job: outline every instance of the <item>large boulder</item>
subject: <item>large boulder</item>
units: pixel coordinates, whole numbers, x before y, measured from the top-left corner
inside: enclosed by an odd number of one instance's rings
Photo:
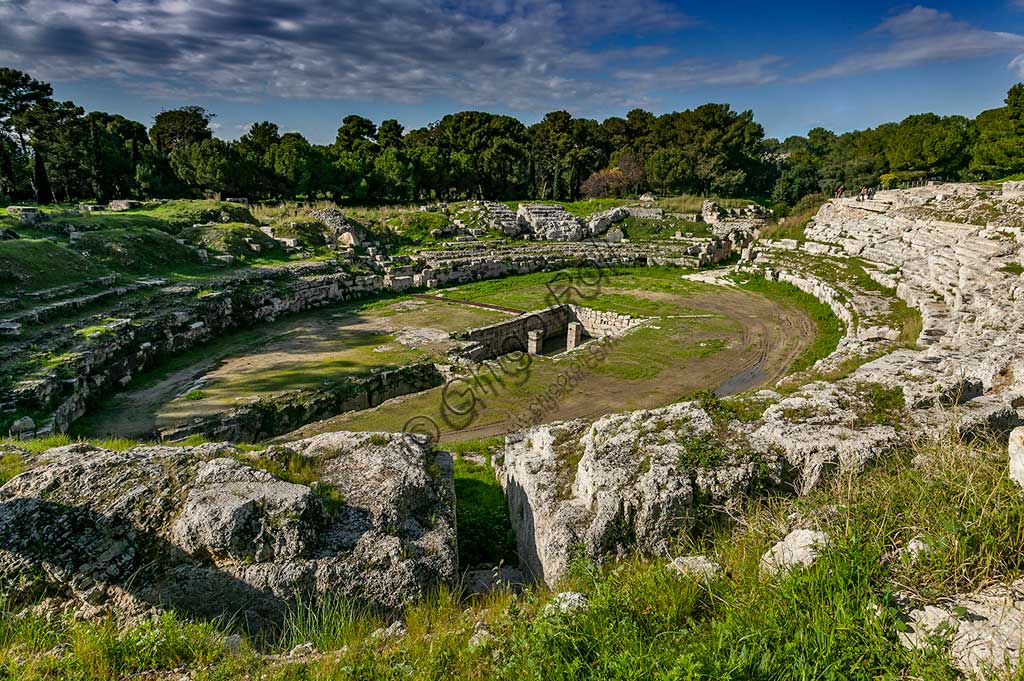
[[[630,215],[628,209],[621,207],[615,207],[590,216],[587,223],[587,230],[590,235],[600,235],[605,233],[614,224],[620,222]]]
[[[199,617],[234,617],[254,628],[278,625],[296,599],[311,600],[330,591],[378,609],[396,610],[457,575],[453,480],[450,457],[432,453],[428,444],[413,435],[331,433],[247,455],[226,444],[179,447],[151,446],[118,453],[83,444],[54,448],[33,459],[25,453],[27,470],[0,488],[0,585],[15,601],[30,602],[43,593],[87,615],[111,611],[129,616],[157,607],[172,607]],[[288,481],[263,469],[301,471],[304,484]]]
[[[940,603],[923,605],[909,610],[905,615],[906,628],[900,635],[901,644],[910,649],[931,650],[948,655],[953,665],[969,678],[1012,678],[1019,672],[1021,659],[1024,654],[1024,579],[1007,585],[996,585],[974,594],[957,595]]]
[[[781,461],[771,452],[754,453],[743,449],[742,441],[733,442],[696,403],[682,403],[663,408],[606,416],[589,425],[581,419],[538,426],[508,437],[503,456],[494,459],[499,480],[507,492],[511,518],[523,567],[535,577],[553,585],[566,574],[572,556],[581,546],[585,555],[593,559],[614,555],[663,553],[712,513],[711,508],[727,508],[760,483],[781,483]]]
[[[316,534],[327,522],[329,515],[313,490],[306,486],[282,481],[267,471],[257,470],[232,458],[218,458],[204,464],[200,467],[183,507],[171,529],[171,540],[194,557],[209,558],[214,564],[227,565],[248,560],[267,561],[298,558],[305,554],[316,543]]]

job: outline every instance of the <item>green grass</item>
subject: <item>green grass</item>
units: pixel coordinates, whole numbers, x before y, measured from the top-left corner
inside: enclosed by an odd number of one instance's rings
[[[0,456],[0,485],[4,484],[12,478],[24,471],[24,462],[21,455],[14,453],[8,453]]]
[[[678,314],[678,307],[668,308],[664,303],[617,292],[624,290],[640,290],[681,295],[706,290],[706,285],[682,279],[687,269],[667,267],[632,268],[617,267],[613,268],[583,268],[553,272],[540,272],[515,277],[513,286],[508,279],[486,280],[460,286],[445,293],[455,299],[489,303],[525,310],[535,310],[559,303],[573,303],[600,310],[636,315]]]
[[[490,465],[490,447],[503,445],[503,438],[491,438],[482,440],[443,444],[442,448],[455,454],[455,482],[459,561],[462,570],[481,565],[495,565],[501,563],[515,566],[518,562],[514,534],[509,521],[507,501]],[[466,459],[465,455],[470,453],[485,457],[487,463],[483,464]]]
[[[87,232],[72,244],[71,249],[80,252],[92,262],[98,263],[114,271],[133,274],[159,274],[181,268],[195,267],[198,263],[198,257],[184,245],[178,244],[175,238],[162,231],[148,228],[115,229]]]
[[[1024,274],[1024,265],[1017,263],[1009,263],[999,268],[999,271],[1006,273],[1020,276],[1018,275]]]
[[[902,388],[898,387],[889,387],[876,383],[859,383],[856,387],[856,397],[863,404],[860,425],[882,425],[899,426],[903,421],[905,413],[905,400]]]
[[[631,217],[627,217],[620,224],[624,231],[626,237],[633,241],[667,240],[674,237],[675,233],[679,232],[683,235],[689,234],[696,238],[703,238],[711,236],[710,226],[702,222],[694,222],[671,219],[664,219],[660,220]]]
[[[110,618],[92,622],[15,613],[14,608],[0,608],[0,668],[7,676],[28,679],[113,679],[146,672],[156,677],[180,666],[205,679],[492,679],[522,681],[586,678],[673,681],[684,679],[845,679],[913,678],[951,680],[959,677],[939,651],[906,651],[898,640],[903,623],[894,595],[898,589],[930,600],[1017,578],[1024,567],[1024,498],[1006,473],[1004,445],[984,439],[966,443],[942,437],[899,451],[857,477],[838,476],[832,483],[800,499],[777,497],[752,501],[734,511],[741,522],[721,526],[669,555],[704,553],[723,565],[726,575],[706,587],[664,569],[668,557],[613,559],[600,566],[578,559],[558,590],[578,590],[587,596],[590,608],[573,616],[542,616],[552,591],[534,586],[519,596],[503,592],[480,598],[462,598],[457,588],[444,588],[399,614],[409,633],[394,641],[373,641],[369,633],[393,621],[336,596],[297,606],[281,632],[265,641],[244,639],[239,651],[228,651],[219,641],[234,628],[229,622],[197,623],[172,614],[119,628]],[[792,513],[829,535],[830,542],[813,568],[797,569],[781,580],[761,579],[759,556],[787,531]],[[326,654],[301,660],[266,656],[309,641]],[[917,536],[931,548],[912,564],[895,552]],[[494,638],[477,649],[467,645],[477,622],[485,622]],[[49,651],[62,642],[67,648],[56,656]]]
[[[386,225],[398,233],[400,243],[404,245],[423,244],[429,244],[442,240],[431,235],[431,230],[444,229],[451,223],[447,216],[440,213],[428,212],[410,211],[387,220]]]
[[[178,199],[159,202],[147,202],[139,209],[122,212],[100,212],[75,215],[64,212],[65,208],[59,206],[47,209],[48,219],[64,224],[93,227],[105,229],[144,228],[156,229],[175,234],[198,223],[215,222],[239,222],[253,224],[257,223],[249,210],[242,205],[211,200]]]
[[[108,273],[105,269],[79,254],[69,250],[53,241],[37,239],[22,239],[9,241],[0,241],[0,293],[18,288],[35,290],[67,285]]]
[[[271,261],[286,259],[286,255],[279,243],[251,224],[234,222],[190,227],[180,233],[187,240],[216,254],[231,255],[243,261],[249,260]],[[259,247],[258,251],[253,251],[253,246]]]
[[[274,226],[274,232],[275,238],[291,238],[298,239],[301,246],[317,249],[326,245],[322,224],[310,218],[301,218],[297,220],[289,221]]]

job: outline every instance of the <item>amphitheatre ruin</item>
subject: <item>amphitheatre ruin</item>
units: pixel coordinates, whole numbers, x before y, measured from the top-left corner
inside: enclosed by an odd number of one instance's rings
[[[346,209],[320,207],[278,219],[238,202],[195,202],[202,215],[166,241],[195,266],[189,276],[129,275],[91,265],[88,243],[118,222],[150,217],[176,202],[116,202],[56,210],[12,205],[2,224],[10,233],[48,245],[42,268],[81,269],[75,280],[49,287],[29,284],[33,271],[7,282],[0,298],[0,419],[3,461],[16,463],[0,492],[0,580],[38,611],[134,621],[156,610],[202,619],[232,618],[251,635],[281,627],[294,605],[342,595],[378,614],[377,646],[407,635],[401,612],[443,587],[463,589],[466,598],[496,590],[555,590],[574,575],[574,563],[649,559],[701,584],[725,579],[720,556],[700,551],[707,527],[728,525],[746,504],[766,495],[798,504],[764,536],[756,558],[763,582],[811,565],[836,540],[818,511],[801,513],[799,502],[847,485],[923,434],[954,432],[963,440],[995,434],[1012,480],[1024,482],[1024,183],[936,183],[826,201],[804,220],[779,218],[754,203],[705,200],[687,214],[649,194],[583,215],[557,203],[469,201],[409,207],[388,220],[437,224],[427,245],[389,243]],[[1013,582],[933,601],[903,597],[901,646],[923,650],[938,627],[954,628],[953,665],[969,674],[1016,660],[1024,630],[1023,587]],[[478,528],[464,506],[476,497],[465,471],[497,480],[502,506]],[[210,224],[246,224],[248,236],[230,247],[195,238]],[[563,590],[548,607],[572,613],[587,600],[574,590]],[[273,249],[287,255],[280,262],[237,268],[238,260]],[[506,532],[501,549],[486,551],[470,531]],[[928,551],[913,531],[892,549],[902,556]],[[482,623],[470,632],[472,648],[486,645],[497,625]],[[334,256],[316,257],[314,240]]]

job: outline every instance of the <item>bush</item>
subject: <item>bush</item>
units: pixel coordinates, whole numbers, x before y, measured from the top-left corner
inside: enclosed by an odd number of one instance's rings
[[[620,197],[628,191],[628,180],[623,172],[616,168],[611,168],[594,172],[583,183],[580,188],[583,195],[590,198]]]
[[[929,175],[924,171],[901,171],[883,174],[880,178],[881,186],[885,189],[893,188],[906,183],[909,183],[924,179]]]

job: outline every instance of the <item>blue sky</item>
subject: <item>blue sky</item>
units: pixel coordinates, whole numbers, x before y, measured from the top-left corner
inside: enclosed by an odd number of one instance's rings
[[[600,120],[640,106],[658,114],[714,101],[753,111],[769,135],[783,138],[819,125],[838,131],[862,128],[922,111],[970,115],[1000,105],[1008,87],[1024,78],[1024,0],[906,3],[858,2],[670,2],[663,0],[304,0],[0,0],[0,64],[22,69],[54,84],[55,95],[94,109],[120,113],[148,124],[157,111],[197,103],[216,113],[216,133],[223,138],[237,138],[254,121],[273,120],[285,131],[299,130],[316,143],[331,142],[343,115],[357,113],[378,121],[395,117],[409,128],[427,124],[447,113],[468,109],[509,113],[530,124],[555,108]]]

